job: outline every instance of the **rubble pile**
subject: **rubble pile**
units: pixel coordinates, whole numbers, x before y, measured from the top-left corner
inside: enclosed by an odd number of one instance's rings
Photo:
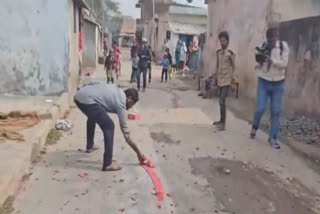
[[[304,116],[296,117],[298,116],[292,116],[285,118],[281,118],[280,123],[280,130],[281,134],[288,137],[292,137],[296,140],[303,143],[310,144],[319,144],[320,146],[320,119],[309,118]]]

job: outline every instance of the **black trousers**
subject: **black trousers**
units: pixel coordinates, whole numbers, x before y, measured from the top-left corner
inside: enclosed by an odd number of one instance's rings
[[[165,81],[167,81],[168,77],[168,70],[167,69],[163,69],[162,72],[161,79],[163,82],[164,75],[165,77]]]
[[[220,121],[224,123],[226,122],[226,100],[228,96],[230,88],[229,84],[228,86],[225,86],[219,87],[219,96],[220,112]]]
[[[150,62],[148,65],[148,76],[149,84],[151,82],[152,74],[152,66]]]
[[[104,148],[103,167],[105,167],[109,166],[112,162],[113,151],[114,137],[114,131],[115,127],[113,122],[112,120],[104,109],[100,104],[82,104],[75,100],[75,102],[78,107],[87,117],[87,147],[86,145],[87,150],[93,148],[94,144],[94,138],[96,123],[99,125],[103,133],[104,137]]]
[[[143,88],[147,88],[146,87],[147,82],[146,84],[147,72],[147,68],[139,68],[137,72],[137,87],[139,91],[140,88],[141,74],[143,74]]]

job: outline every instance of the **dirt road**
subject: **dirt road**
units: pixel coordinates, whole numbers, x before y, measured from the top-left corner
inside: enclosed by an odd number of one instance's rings
[[[102,149],[92,154],[85,154],[78,151],[79,148],[83,149],[85,145],[86,119],[75,107],[68,118],[75,124],[71,132],[64,133],[62,139],[54,145],[47,146],[47,151],[33,169],[33,173],[25,183],[14,204],[14,213],[35,214],[79,213],[84,214],[115,214],[119,213],[140,214],[174,213],[179,214],[210,214],[214,213],[227,214],[313,214],[320,213],[320,176],[285,145],[278,151],[271,148],[267,143],[267,135],[260,133],[256,140],[250,140],[248,136],[250,129],[248,123],[237,118],[229,112],[227,130],[223,132],[217,132],[211,124],[213,119],[218,119],[219,112],[217,100],[203,100],[197,97],[197,93],[186,81],[182,81],[177,77],[167,83],[160,83],[160,67],[154,67],[152,82],[145,93],[140,93],[140,102],[136,107],[141,113],[141,119],[129,123],[134,139],[148,157],[150,157],[156,166],[156,170],[164,186],[166,196],[163,202],[157,202],[151,181],[142,167],[137,164],[136,157],[126,144],[119,129],[117,118],[112,116],[117,126],[114,157],[124,168],[118,173],[101,172]],[[130,63],[126,54],[122,63],[121,87],[135,87],[128,83],[130,72]],[[93,78],[97,80],[106,81],[105,73],[99,68]],[[102,148],[102,132],[96,129],[96,144]]]

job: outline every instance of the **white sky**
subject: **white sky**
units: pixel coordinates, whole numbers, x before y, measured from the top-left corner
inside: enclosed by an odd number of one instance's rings
[[[139,1],[137,0],[115,0],[113,1],[119,2],[120,9],[123,14],[123,15],[128,16],[134,17],[135,18],[139,18],[140,16],[140,10],[136,8],[135,9],[135,4]],[[190,5],[205,7],[207,6],[204,4],[204,0],[193,0],[193,3]],[[187,4],[187,0],[174,0],[178,3],[185,4]]]

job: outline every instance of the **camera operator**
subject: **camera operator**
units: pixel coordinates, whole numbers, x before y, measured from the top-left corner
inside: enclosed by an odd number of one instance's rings
[[[271,126],[269,136],[269,142],[272,147],[276,149],[280,149],[280,146],[277,141],[278,134],[279,128],[279,117],[281,108],[281,104],[284,88],[285,78],[285,74],[288,63],[289,53],[289,49],[288,44],[284,41],[279,41],[279,34],[278,29],[274,28],[268,29],[266,34],[267,40],[260,48],[257,48],[256,58],[257,64],[256,69],[259,77],[258,82],[258,86],[256,104],[256,111],[254,116],[252,130],[250,134],[251,138],[255,138],[263,113],[265,112],[268,101],[268,98],[270,98],[270,108],[271,116],[270,120]]]

